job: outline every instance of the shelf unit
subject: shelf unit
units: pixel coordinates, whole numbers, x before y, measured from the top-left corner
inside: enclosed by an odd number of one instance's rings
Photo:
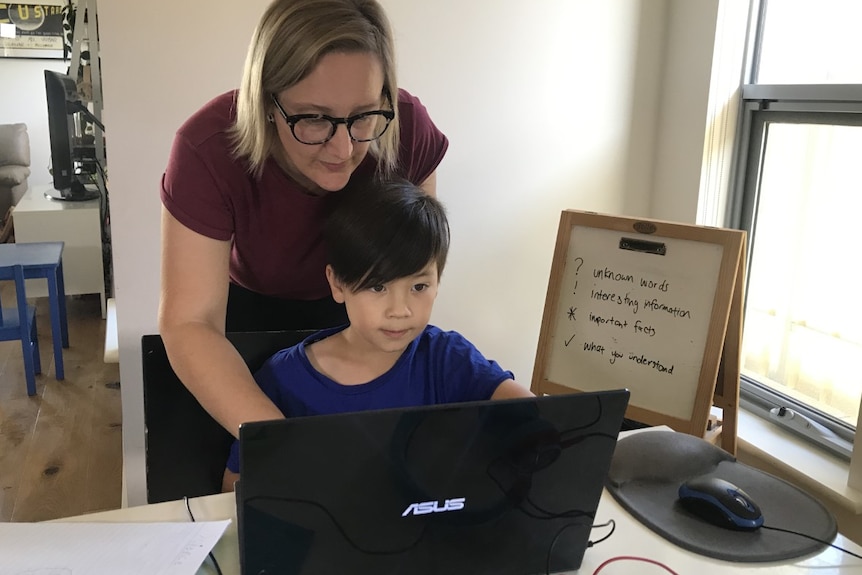
[[[99,293],[100,297],[102,316],[106,317],[106,291],[103,262],[104,246],[102,236],[100,200],[78,201],[60,201],[47,198],[44,193],[54,188],[50,184],[41,186],[37,185],[28,190],[13,210],[13,218],[17,242],[64,241],[63,264],[64,281],[66,295]],[[31,297],[43,297],[48,294],[44,281],[27,280],[27,294]]]
[[[102,123],[103,99],[101,76],[97,7],[97,0],[76,0],[75,5],[75,13],[70,64],[68,75],[79,82],[81,78],[90,85],[82,99],[92,114],[98,121]],[[102,250],[105,290],[109,298],[113,293],[112,245],[110,223],[110,205],[107,178],[107,166],[104,133],[94,125],[94,133],[96,172],[93,179],[101,194],[100,213]],[[86,52],[90,52],[88,61],[82,57]],[[85,133],[82,124],[80,133]],[[103,317],[105,308],[103,299]]]

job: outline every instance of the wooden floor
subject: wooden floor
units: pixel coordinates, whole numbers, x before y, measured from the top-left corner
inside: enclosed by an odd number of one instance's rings
[[[37,376],[37,396],[27,397],[22,352],[19,341],[0,342],[0,521],[38,521],[120,507],[122,482],[121,411],[118,364],[104,364],[103,359],[105,322],[101,317],[99,297],[95,295],[67,297],[70,348],[64,350],[65,381],[55,379],[48,301],[44,298],[31,299],[30,304],[36,304],[42,374]],[[15,307],[14,283],[0,281],[0,298],[6,307]]]

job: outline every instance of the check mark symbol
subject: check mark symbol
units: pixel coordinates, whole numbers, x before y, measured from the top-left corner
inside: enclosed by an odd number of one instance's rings
[[[564,344],[567,348],[573,339],[574,339],[575,335],[574,333],[569,339],[564,342]]]

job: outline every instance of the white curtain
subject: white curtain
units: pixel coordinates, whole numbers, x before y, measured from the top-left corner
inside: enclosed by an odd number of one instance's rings
[[[769,128],[755,230],[744,331],[743,372],[855,426],[862,390],[862,289],[862,131],[861,127],[773,124]]]

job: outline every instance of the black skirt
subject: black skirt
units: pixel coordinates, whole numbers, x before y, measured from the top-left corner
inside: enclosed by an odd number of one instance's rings
[[[260,294],[231,283],[229,287],[226,322],[226,332],[284,331],[289,330],[316,330],[348,324],[348,320],[344,305],[336,303],[331,297],[315,300],[287,300]]]

